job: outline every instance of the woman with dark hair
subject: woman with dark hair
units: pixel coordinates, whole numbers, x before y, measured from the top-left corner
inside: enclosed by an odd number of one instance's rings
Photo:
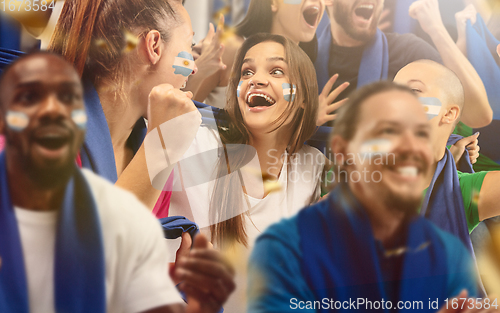
[[[244,295],[245,283],[244,264],[257,236],[268,226],[284,217],[289,216],[318,199],[320,195],[320,178],[324,172],[326,157],[318,150],[303,143],[315,132],[318,103],[318,93],[313,64],[305,53],[293,41],[281,36],[261,33],[250,37],[243,43],[236,57],[228,87],[228,102],[225,109],[229,117],[229,125],[211,127],[203,124],[185,155],[186,159],[181,162],[175,176],[174,190],[171,200],[170,215],[182,215],[193,219],[206,234],[210,236],[215,247],[227,251],[237,251],[237,290],[225,307],[225,312],[243,312],[245,307]],[[203,155],[204,163],[202,168],[206,173],[194,170],[189,161],[192,157]],[[200,182],[202,176],[213,178]]]
[[[221,61],[228,66],[226,70],[221,70],[204,81],[201,88],[195,93],[194,99],[203,102],[206,98],[206,103],[216,107],[223,108],[226,103],[226,96],[224,87],[228,85],[230,70],[237,52],[244,39],[258,33],[269,33],[284,36],[300,46],[308,54],[313,62],[316,57],[316,38],[315,33],[323,14],[325,6],[323,0],[252,0],[245,18],[235,28],[235,37],[226,41],[225,50]],[[340,106],[343,102],[332,103],[337,95],[347,88],[348,84],[341,85],[329,95],[330,90],[337,76],[333,76],[328,90],[324,89],[320,98],[320,106],[318,112],[318,126],[334,119],[334,115],[329,115]]]

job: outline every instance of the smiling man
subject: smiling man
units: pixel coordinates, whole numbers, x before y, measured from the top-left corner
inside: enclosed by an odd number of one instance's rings
[[[340,111],[330,142],[336,163],[340,168],[339,184],[324,201],[303,210],[297,215],[272,226],[258,238],[249,263],[249,296],[249,312],[292,312],[298,310],[310,312],[329,312],[334,309],[348,311],[401,310],[405,305],[408,310],[435,312],[444,307],[446,299],[457,295],[474,297],[477,291],[472,258],[460,241],[417,214],[422,192],[433,163],[431,152],[431,129],[421,104],[409,88],[386,82],[378,82],[365,87],[355,93]],[[374,152],[385,158],[386,162],[376,162]],[[357,179],[363,173],[377,180]],[[429,299],[437,300],[430,304]]]
[[[78,75],[71,65],[59,56],[47,53],[38,53],[21,57],[6,69],[0,80],[0,132],[6,137],[6,147],[0,158],[0,312],[184,312],[182,301],[167,272],[168,255],[159,223],[134,196],[90,172],[77,167],[74,160],[81,146],[85,132],[86,117],[83,99],[83,89]],[[178,269],[176,275],[183,280],[183,289],[191,300],[188,309],[192,312],[217,312],[233,288],[232,269],[226,265],[217,252],[208,248],[208,241],[202,236],[196,236],[193,252]],[[204,271],[200,271],[200,261]]]

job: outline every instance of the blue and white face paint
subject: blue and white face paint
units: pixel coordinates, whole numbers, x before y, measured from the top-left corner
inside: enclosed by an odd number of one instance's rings
[[[29,122],[29,116],[22,112],[8,110],[6,114],[6,122],[8,127],[14,131],[20,132],[22,131],[28,126]]]
[[[360,153],[360,157],[364,159],[370,159],[378,156],[378,157],[386,155],[391,151],[393,146],[391,141],[387,139],[372,139],[364,142],[361,146]]]
[[[84,109],[76,109],[72,111],[72,118],[75,124],[81,129],[86,129],[87,117],[86,113]]]
[[[287,4],[297,5],[301,4],[302,0],[284,0],[284,3]]]
[[[429,120],[439,115],[442,105],[441,101],[437,98],[433,97],[420,97],[419,99],[423,106]]]
[[[244,81],[240,81],[237,88],[237,97],[240,97],[241,86],[243,82]]]
[[[287,83],[283,83],[282,85],[284,98],[287,102],[294,101],[296,92],[296,85],[289,84]]]
[[[183,76],[188,77],[193,71],[195,67],[195,66],[193,55],[185,51],[182,51],[175,57],[174,62],[172,67],[175,69],[174,74],[179,74]]]

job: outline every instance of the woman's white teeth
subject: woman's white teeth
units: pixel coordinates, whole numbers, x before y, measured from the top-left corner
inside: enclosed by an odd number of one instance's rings
[[[374,5],[372,4],[363,4],[357,7],[358,8],[369,9],[373,9],[374,7]]]
[[[268,96],[263,94],[259,94],[253,93],[248,96],[248,98],[247,102],[251,103],[252,99],[257,96],[263,98],[272,105],[276,102],[272,99],[272,98]]]
[[[416,177],[418,173],[418,171],[417,167],[413,166],[407,166],[403,167],[400,167],[397,169],[398,173],[405,177]]]
[[[182,86],[181,89],[184,89],[186,87],[187,83],[186,81],[185,81]]]

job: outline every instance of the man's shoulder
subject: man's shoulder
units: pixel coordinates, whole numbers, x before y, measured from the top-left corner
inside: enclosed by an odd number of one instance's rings
[[[390,61],[402,62],[401,67],[409,63],[422,59],[427,59],[442,63],[442,60],[437,50],[427,42],[419,37],[411,33],[404,34],[392,33],[386,33],[385,36],[386,36],[389,50]]]

